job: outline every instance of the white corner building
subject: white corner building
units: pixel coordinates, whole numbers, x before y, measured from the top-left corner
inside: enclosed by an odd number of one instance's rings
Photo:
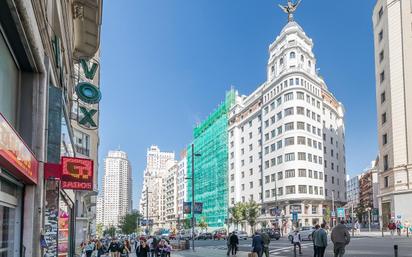
[[[274,225],[287,224],[291,226],[292,212],[297,212],[299,225],[310,225],[323,222],[323,217],[327,209],[331,210],[333,206],[343,206],[346,201],[346,185],[344,107],[333,95],[322,78],[317,73],[315,56],[312,51],[314,43],[305,33],[299,24],[292,20],[288,22],[274,42],[269,47],[269,57],[267,65],[267,80],[248,96],[237,96],[236,103],[229,113],[229,208],[238,202],[246,202],[252,200],[260,204],[265,211],[258,219]],[[281,215],[276,216],[272,210],[278,206]],[[249,229],[246,224],[241,224],[242,229]]]

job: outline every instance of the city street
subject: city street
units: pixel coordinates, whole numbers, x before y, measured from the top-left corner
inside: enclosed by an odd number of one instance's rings
[[[399,247],[399,257],[412,256],[412,238],[407,238],[405,237],[392,239],[389,237],[368,237],[356,237],[351,240],[351,242],[346,249],[345,257],[373,257],[387,257],[394,256],[393,247],[396,243]],[[226,256],[226,241],[218,241],[208,240],[206,241],[195,241],[195,253],[190,250],[173,252],[172,256],[181,257],[188,257],[213,256],[217,257],[222,256]],[[270,245],[270,256],[286,257],[293,256],[293,248],[289,241],[283,238],[278,241],[272,241]],[[238,257],[246,257],[251,245],[251,239],[240,242]],[[306,257],[313,256],[312,242],[308,241],[304,241],[302,245],[302,250],[303,254],[298,256]],[[333,244],[329,241],[325,256],[333,256]]]

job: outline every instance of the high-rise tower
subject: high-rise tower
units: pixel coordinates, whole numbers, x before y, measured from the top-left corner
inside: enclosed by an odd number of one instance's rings
[[[113,226],[117,226],[122,217],[131,212],[132,206],[132,187],[131,166],[126,153],[118,150],[119,151],[110,151],[104,162],[105,173],[104,176],[104,190],[103,209],[102,213],[103,219],[103,224],[105,227],[113,225]]]

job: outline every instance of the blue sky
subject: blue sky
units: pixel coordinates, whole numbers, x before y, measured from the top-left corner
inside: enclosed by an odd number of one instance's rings
[[[101,104],[100,137],[100,182],[103,174],[103,160],[109,150],[120,148],[128,153],[133,169],[133,200],[136,207],[141,188],[143,172],[146,162],[146,150],[152,144],[157,144],[163,151],[173,151],[177,154],[191,141],[194,124],[204,118],[223,100],[225,92],[232,85],[243,94],[249,94],[264,81],[269,47],[286,23],[287,17],[276,5],[287,0],[121,0],[104,2],[101,48],[101,86],[103,97]],[[295,16],[296,20],[314,41],[318,67],[329,88],[346,109],[346,142],[347,170],[350,175],[359,173],[377,156],[377,145],[373,43],[371,16],[374,0],[318,1],[303,0]]]

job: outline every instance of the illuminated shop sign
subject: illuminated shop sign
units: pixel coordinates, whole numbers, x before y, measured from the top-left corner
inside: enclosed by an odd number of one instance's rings
[[[36,159],[34,155],[29,148],[19,136],[18,134],[8,122],[0,112],[0,164],[6,169],[14,175],[26,183],[31,184],[37,184],[38,178],[38,167],[39,163]]]
[[[78,158],[62,157],[61,166],[61,187],[64,189],[82,190],[86,190],[93,191],[93,173],[94,169],[93,160]]]

